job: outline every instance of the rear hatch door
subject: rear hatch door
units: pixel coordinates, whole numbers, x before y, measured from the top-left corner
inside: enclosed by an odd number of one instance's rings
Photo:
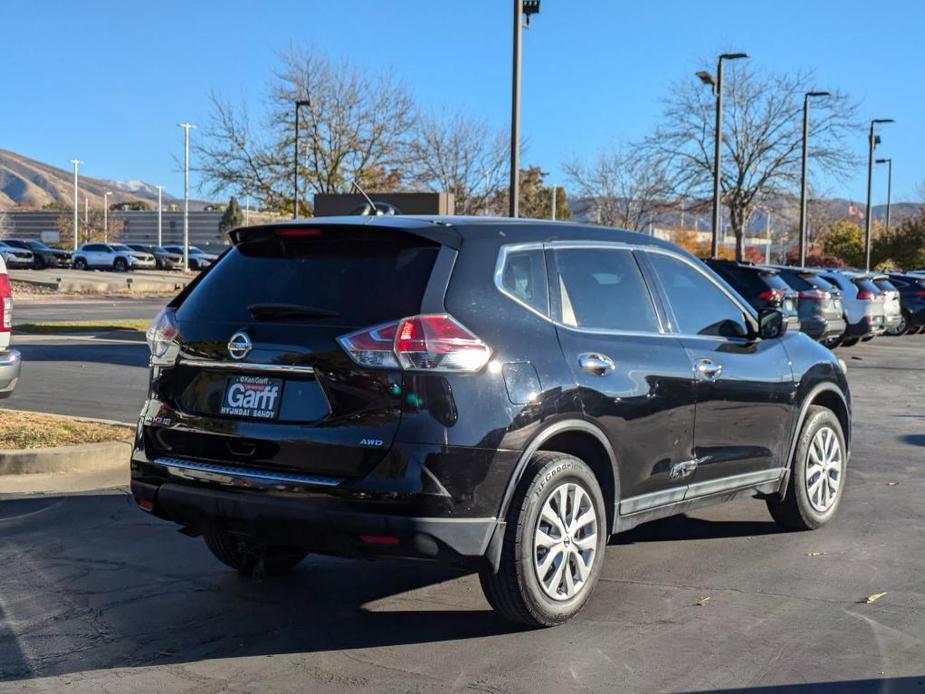
[[[154,446],[169,454],[339,478],[363,476],[387,453],[399,425],[401,410],[401,373],[397,370],[365,368],[352,361],[336,341],[341,335],[418,313],[440,246],[432,241],[396,230],[320,227],[309,234],[287,235],[284,228],[241,242],[209,270],[175,310],[181,354],[169,377],[170,405],[180,414],[175,425],[152,432]]]

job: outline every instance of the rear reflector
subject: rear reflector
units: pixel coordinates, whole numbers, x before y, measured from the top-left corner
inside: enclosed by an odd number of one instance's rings
[[[143,510],[148,512],[152,512],[154,507],[154,500],[144,499],[137,500],[137,505]]]
[[[364,544],[377,545],[394,546],[400,543],[399,537],[390,536],[368,535],[360,535],[359,538]]]
[[[377,326],[340,337],[338,341],[355,362],[364,366],[414,370],[465,372],[478,371],[489,361],[491,349],[476,336],[447,314],[428,314],[404,318],[397,322]]]

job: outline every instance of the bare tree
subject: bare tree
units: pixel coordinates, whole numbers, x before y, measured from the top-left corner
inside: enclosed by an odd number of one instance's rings
[[[670,201],[673,190],[663,160],[633,147],[622,147],[600,152],[590,164],[575,160],[565,164],[564,169],[578,196],[592,199],[595,219],[598,223],[634,231],[641,230],[662,212],[671,207]]]
[[[457,214],[484,214],[490,211],[493,201],[506,186],[509,168],[508,153],[509,137],[502,131],[491,128],[486,121],[471,117],[461,111],[452,113],[440,112],[419,115],[412,140],[409,146],[409,165],[411,169],[411,182],[413,186],[437,192],[450,192],[454,194]]]
[[[745,63],[736,63],[728,67],[724,82],[725,102],[723,129],[723,175],[721,181],[722,200],[729,213],[729,220],[736,237],[736,257],[742,259],[744,233],[748,219],[761,199],[794,192],[800,185],[803,94],[819,86],[813,72],[777,75],[754,71]],[[668,99],[662,123],[646,141],[646,150],[668,161],[674,186],[699,198],[711,198],[712,192],[715,100],[711,92],[692,80],[685,80],[674,86]],[[813,173],[840,179],[848,174],[857,161],[846,145],[846,140],[860,132],[857,120],[857,105],[845,93],[834,91],[831,97],[814,101],[810,130],[810,157]]]
[[[258,199],[263,207],[283,211],[292,209],[292,181],[296,100],[306,102],[300,108],[299,155],[300,200],[312,192],[330,193],[348,191],[355,179],[363,188],[396,187],[407,157],[407,146],[414,120],[414,102],[408,90],[387,74],[364,75],[346,62],[334,63],[312,51],[292,49],[280,56],[280,66],[269,85],[265,116],[255,128],[246,107],[233,105],[227,98],[211,94],[212,109],[208,123],[194,145],[207,190],[214,195],[230,191]]]

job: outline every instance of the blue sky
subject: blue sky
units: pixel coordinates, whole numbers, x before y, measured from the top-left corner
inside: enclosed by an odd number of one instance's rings
[[[67,169],[71,157],[86,161],[81,170],[90,176],[161,183],[174,195],[182,195],[182,178],[171,156],[182,152],[180,121],[206,122],[210,89],[258,105],[280,50],[292,44],[313,46],[335,58],[346,57],[365,69],[391,68],[426,106],[462,108],[507,128],[510,105],[511,2],[507,0],[266,0],[262,2],[165,0],[154,3],[108,0],[54,1],[6,5],[0,63],[4,66],[0,102],[0,146]],[[542,0],[542,11],[524,37],[522,129],[530,144],[523,160],[552,172],[551,181],[562,178],[561,163],[574,155],[589,156],[600,147],[645,136],[659,116],[670,83],[699,69],[699,60],[726,49],[748,50],[755,66],[779,70],[816,69],[820,88],[844,88],[861,102],[861,117],[894,117],[898,123],[885,129],[879,156],[894,156],[894,200],[916,199],[916,189],[925,179],[925,66],[921,30],[925,23],[925,2],[885,0],[875,4],[858,0],[692,1]],[[861,166],[851,179],[828,192],[864,201],[867,171]],[[885,172],[880,172],[874,202],[885,198]],[[855,144],[859,154],[866,152],[863,135]]]

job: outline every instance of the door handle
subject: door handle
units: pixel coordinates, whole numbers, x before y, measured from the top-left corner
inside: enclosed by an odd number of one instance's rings
[[[702,359],[696,362],[696,369],[699,374],[706,378],[715,380],[717,378],[721,375],[723,369],[722,365],[715,363],[708,359]]]
[[[609,357],[605,355],[597,353],[584,353],[578,356],[578,364],[584,370],[595,375],[602,376],[607,374],[615,370],[616,366],[615,362]]]

